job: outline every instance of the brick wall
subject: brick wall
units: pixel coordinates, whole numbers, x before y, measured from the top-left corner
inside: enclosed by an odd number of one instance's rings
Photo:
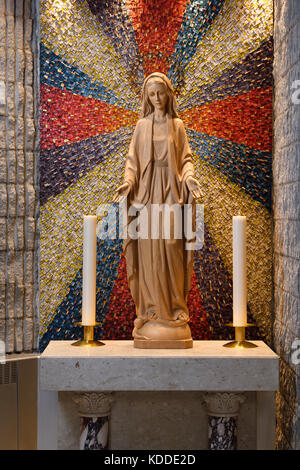
[[[38,3],[34,0],[0,0],[0,339],[6,341],[6,352],[30,352],[37,349],[38,339],[37,282],[37,221],[38,206],[37,202],[38,174],[37,170],[38,140],[38,132],[37,117],[38,103],[36,99],[38,88],[38,24],[36,20]]]
[[[295,340],[300,339],[300,105],[293,102],[292,97],[296,90],[292,87],[296,80],[300,80],[300,0],[275,0],[274,5],[274,83],[275,87],[274,106],[274,149],[273,172],[274,249],[274,345],[277,352],[281,357],[280,392],[277,396],[277,444],[279,449],[300,449],[300,366],[293,361],[292,354]],[[298,85],[298,97],[300,97],[300,86]]]

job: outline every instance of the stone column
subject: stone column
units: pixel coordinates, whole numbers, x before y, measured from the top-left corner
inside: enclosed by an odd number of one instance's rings
[[[38,347],[38,299],[37,295],[38,285],[38,258],[37,254],[38,234],[37,220],[38,216],[38,95],[39,91],[37,70],[38,66],[38,0],[0,0],[0,270],[1,274],[0,285],[0,340],[4,342],[6,353],[37,351]]]
[[[277,395],[277,449],[282,450],[300,450],[300,328],[300,164],[300,0],[274,0],[274,126],[273,131],[274,139],[273,172],[273,206],[274,228],[273,232],[274,264],[274,320],[273,324],[274,348],[281,358],[280,371],[280,391]]]
[[[78,413],[81,419],[80,432],[80,450],[104,450],[109,448],[109,418],[111,411],[111,407],[113,399],[111,393],[89,392],[76,392],[73,397],[75,402],[78,406]]]
[[[241,403],[243,403],[246,399],[244,395],[240,393],[216,392],[209,392],[204,395],[204,401],[206,405],[208,416],[208,433],[209,443],[208,448],[211,450],[236,450],[237,446],[237,420]]]

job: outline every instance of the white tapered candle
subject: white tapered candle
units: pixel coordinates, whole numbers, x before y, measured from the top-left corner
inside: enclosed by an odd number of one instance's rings
[[[234,216],[232,221],[233,225],[233,326],[245,326],[247,323],[247,281],[246,276],[247,272],[246,251],[246,216]]]
[[[91,325],[95,324],[96,316],[96,234],[97,216],[84,216],[83,231],[83,270],[82,293],[82,325]]]

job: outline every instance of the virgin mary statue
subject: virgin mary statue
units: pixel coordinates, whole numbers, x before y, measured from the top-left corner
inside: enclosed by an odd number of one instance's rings
[[[134,346],[142,348],[183,348],[192,347],[192,342],[187,304],[187,297],[190,286],[193,267],[193,251],[187,249],[187,239],[183,230],[178,230],[184,226],[184,206],[190,203],[193,208],[194,202],[201,194],[199,182],[195,178],[191,152],[183,123],[178,117],[174,92],[171,82],[163,73],[154,72],[145,79],[142,91],[142,117],[137,122],[130,145],[126,161],[123,184],[117,188],[114,200],[125,199],[127,203],[128,227],[139,216],[139,221],[141,236],[127,236],[124,241],[124,252],[126,257],[128,282],[136,308],[136,317],[133,330]],[[169,222],[169,230],[164,231]],[[144,233],[147,226],[147,237]]]

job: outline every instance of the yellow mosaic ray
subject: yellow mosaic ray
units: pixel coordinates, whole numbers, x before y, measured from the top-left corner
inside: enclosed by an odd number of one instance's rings
[[[89,9],[86,1],[70,0],[42,0],[41,5],[40,21],[41,29],[41,41],[56,54],[61,56],[65,60],[74,66],[76,66],[83,72],[97,80],[113,91],[116,96],[131,104],[134,107],[138,105],[136,95],[130,88],[130,82],[126,80],[127,72],[120,62],[120,57],[116,53],[114,47],[103,33],[100,24]]]
[[[192,95],[195,90],[194,85],[196,79],[199,87],[212,82],[235,63],[241,60],[252,51],[259,47],[262,41],[269,37],[272,33],[273,25],[273,0],[226,0],[212,26],[207,33],[199,43],[196,51],[192,59],[186,67],[185,72],[186,84],[182,91],[179,102],[184,102],[184,99]]]
[[[247,272],[248,302],[252,312],[262,332],[268,336],[270,332],[272,284],[271,274],[272,266],[272,251],[271,242],[272,238],[271,225],[271,215],[262,204],[254,200],[237,185],[233,183],[225,176],[213,167],[199,159],[195,165],[197,176],[204,191],[204,217],[210,233],[228,270],[232,274],[232,215],[247,215]]]
[[[40,259],[40,312],[41,323],[40,328],[40,334],[43,335],[54,316],[57,308],[65,297],[71,283],[82,266],[82,235],[83,215],[96,214],[96,210],[99,205],[112,202],[113,194],[120,181],[128,148],[124,144],[124,148],[110,156],[104,158],[104,163],[96,167],[75,183],[71,185],[56,197],[52,197],[41,209],[41,228],[40,238],[41,242]]]

